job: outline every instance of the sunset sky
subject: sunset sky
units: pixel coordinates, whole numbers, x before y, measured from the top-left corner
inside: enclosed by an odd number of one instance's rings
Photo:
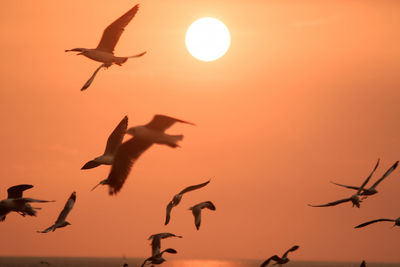
[[[175,258],[208,258],[215,259],[250,258],[263,259],[297,244],[301,247],[291,258],[295,260],[338,260],[399,262],[400,227],[391,229],[392,223],[382,223],[359,229],[352,228],[365,221],[380,218],[400,217],[400,169],[395,170],[378,188],[379,193],[363,201],[360,209],[352,208],[350,203],[324,208],[311,208],[306,204],[322,204],[350,196],[355,192],[330,184],[331,180],[348,185],[361,185],[380,157],[381,163],[372,179],[371,184],[400,158],[400,3],[394,0],[366,1],[271,0],[245,1],[228,0],[142,1],[137,15],[126,28],[115,50],[116,55],[127,56],[147,51],[146,55],[100,72],[89,89],[83,93],[79,90],[100,63],[63,51],[77,47],[95,48],[105,27],[139,2],[129,0],[5,1],[0,12],[0,71],[1,169],[0,200],[7,197],[7,188],[17,184],[31,184],[35,187],[25,192],[24,196],[57,201],[34,205],[42,207],[37,217],[24,217],[12,212],[0,226],[0,256],[45,256],[144,257],[150,254],[148,235],[160,232],[172,232],[185,238],[167,240],[161,245],[175,248],[179,253]],[[84,171],[80,170],[84,163],[103,153],[107,137],[125,115],[129,116],[129,126],[147,124],[155,114],[165,114],[195,123],[195,127],[183,124],[175,124],[166,132],[186,135],[179,149],[155,144],[139,158],[120,193],[110,198],[105,185],[90,193],[93,186],[109,174],[109,166]],[[223,57],[213,62],[201,62],[190,55],[185,46],[185,32],[191,23],[202,17],[215,17],[228,26],[231,36],[231,47]],[[77,191],[77,201],[68,218],[72,225],[47,234],[36,234],[54,222],[72,191]],[[165,207],[174,195],[187,186],[204,182],[211,178],[211,183],[202,189],[185,195],[178,207],[174,208],[169,225],[164,227]],[[201,230],[196,230],[189,207],[209,199],[216,205],[217,211],[203,210]]]

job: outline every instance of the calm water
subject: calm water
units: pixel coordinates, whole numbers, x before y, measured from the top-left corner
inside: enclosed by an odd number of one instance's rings
[[[124,260],[120,258],[69,258],[31,257],[0,257],[0,267],[45,267],[49,266],[62,267],[110,267],[108,266],[122,267],[123,263],[128,263],[129,267],[140,266],[143,260],[143,259],[128,258]],[[230,266],[235,267],[258,267],[263,262],[259,260],[212,260],[168,260],[161,266],[166,267],[226,267]],[[350,262],[291,262],[283,266],[292,267],[359,267],[360,263]],[[374,263],[367,263],[367,267],[400,267],[400,264]],[[42,261],[47,261],[50,265],[40,263]]]

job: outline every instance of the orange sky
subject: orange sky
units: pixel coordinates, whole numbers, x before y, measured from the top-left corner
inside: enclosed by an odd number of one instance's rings
[[[116,49],[116,55],[131,55],[147,49],[147,55],[101,72],[86,92],[78,91],[99,64],[84,57],[64,53],[65,48],[96,47],[104,28],[137,3],[126,0],[109,1],[57,1],[3,1],[0,19],[0,67],[1,147],[0,196],[5,199],[7,187],[25,182],[36,186],[24,195],[44,199],[56,199],[56,203],[42,204],[37,217],[23,218],[17,214],[10,214],[0,226],[0,255],[55,256],[77,256],[144,257],[150,253],[147,237],[151,234],[166,231],[184,235],[183,239],[166,241],[163,246],[175,247],[182,258],[263,258],[297,244],[301,247],[292,260],[335,260],[400,261],[398,250],[399,231],[384,223],[357,230],[352,227],[367,220],[384,217],[395,218],[399,216],[400,170],[396,171],[377,188],[381,192],[362,203],[361,209],[351,208],[350,203],[328,208],[309,208],[306,203],[320,204],[350,196],[352,192],[333,186],[329,180],[358,186],[369,173],[380,156],[381,162],[373,181],[382,175],[400,156],[399,92],[400,46],[400,4],[396,1],[210,1],[146,1],[124,32]],[[175,150],[164,146],[154,146],[140,157],[118,197],[108,197],[106,186],[90,193],[92,186],[108,175],[109,167],[103,166],[85,172],[79,169],[85,162],[102,153],[109,134],[125,114],[129,116],[129,125],[146,124],[157,112],[197,123],[197,127],[176,124],[167,132],[186,135],[180,148]],[[231,47],[225,56],[214,62],[201,62],[190,56],[185,47],[185,31],[194,20],[206,16],[218,18],[226,24],[231,34]],[[73,225],[46,235],[36,234],[55,220],[73,190],[77,190],[77,202],[68,219]],[[165,207],[175,193],[189,185],[203,182],[210,178],[212,182],[204,189],[185,195],[180,205],[173,210],[170,225],[164,226]],[[197,202],[212,200],[218,208],[216,212],[205,210],[200,231],[196,231],[191,213],[186,209]]]

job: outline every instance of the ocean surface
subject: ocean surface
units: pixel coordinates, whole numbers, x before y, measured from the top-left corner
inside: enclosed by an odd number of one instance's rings
[[[45,267],[49,266],[62,267],[112,267],[122,267],[124,263],[128,263],[129,267],[136,267],[141,265],[144,259],[132,258],[123,259],[121,258],[74,258],[70,257],[66,258],[60,257],[0,257],[0,267]],[[262,260],[190,260],[186,259],[182,260],[168,260],[164,264],[155,266],[172,267],[226,267],[230,266],[235,267],[257,267],[261,265]],[[296,261],[291,262],[282,266],[289,267],[359,267],[361,260],[358,262],[318,262]],[[367,262],[367,267],[400,267],[400,263],[381,263]]]

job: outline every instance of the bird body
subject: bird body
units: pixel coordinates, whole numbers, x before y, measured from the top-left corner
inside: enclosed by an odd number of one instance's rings
[[[197,230],[199,230],[201,222],[201,210],[205,208],[212,210],[216,210],[216,208],[214,204],[210,201],[206,201],[195,205],[195,206],[190,207],[189,210],[192,210],[192,215],[193,213],[195,225]]]
[[[70,196],[65,205],[63,209],[59,215],[57,219],[53,225],[42,231],[36,231],[39,233],[47,233],[51,231],[55,232],[54,231],[58,228],[61,228],[71,224],[67,221],[66,222],[66,218],[73,207],[75,203],[76,199],[76,192],[73,192]]]

